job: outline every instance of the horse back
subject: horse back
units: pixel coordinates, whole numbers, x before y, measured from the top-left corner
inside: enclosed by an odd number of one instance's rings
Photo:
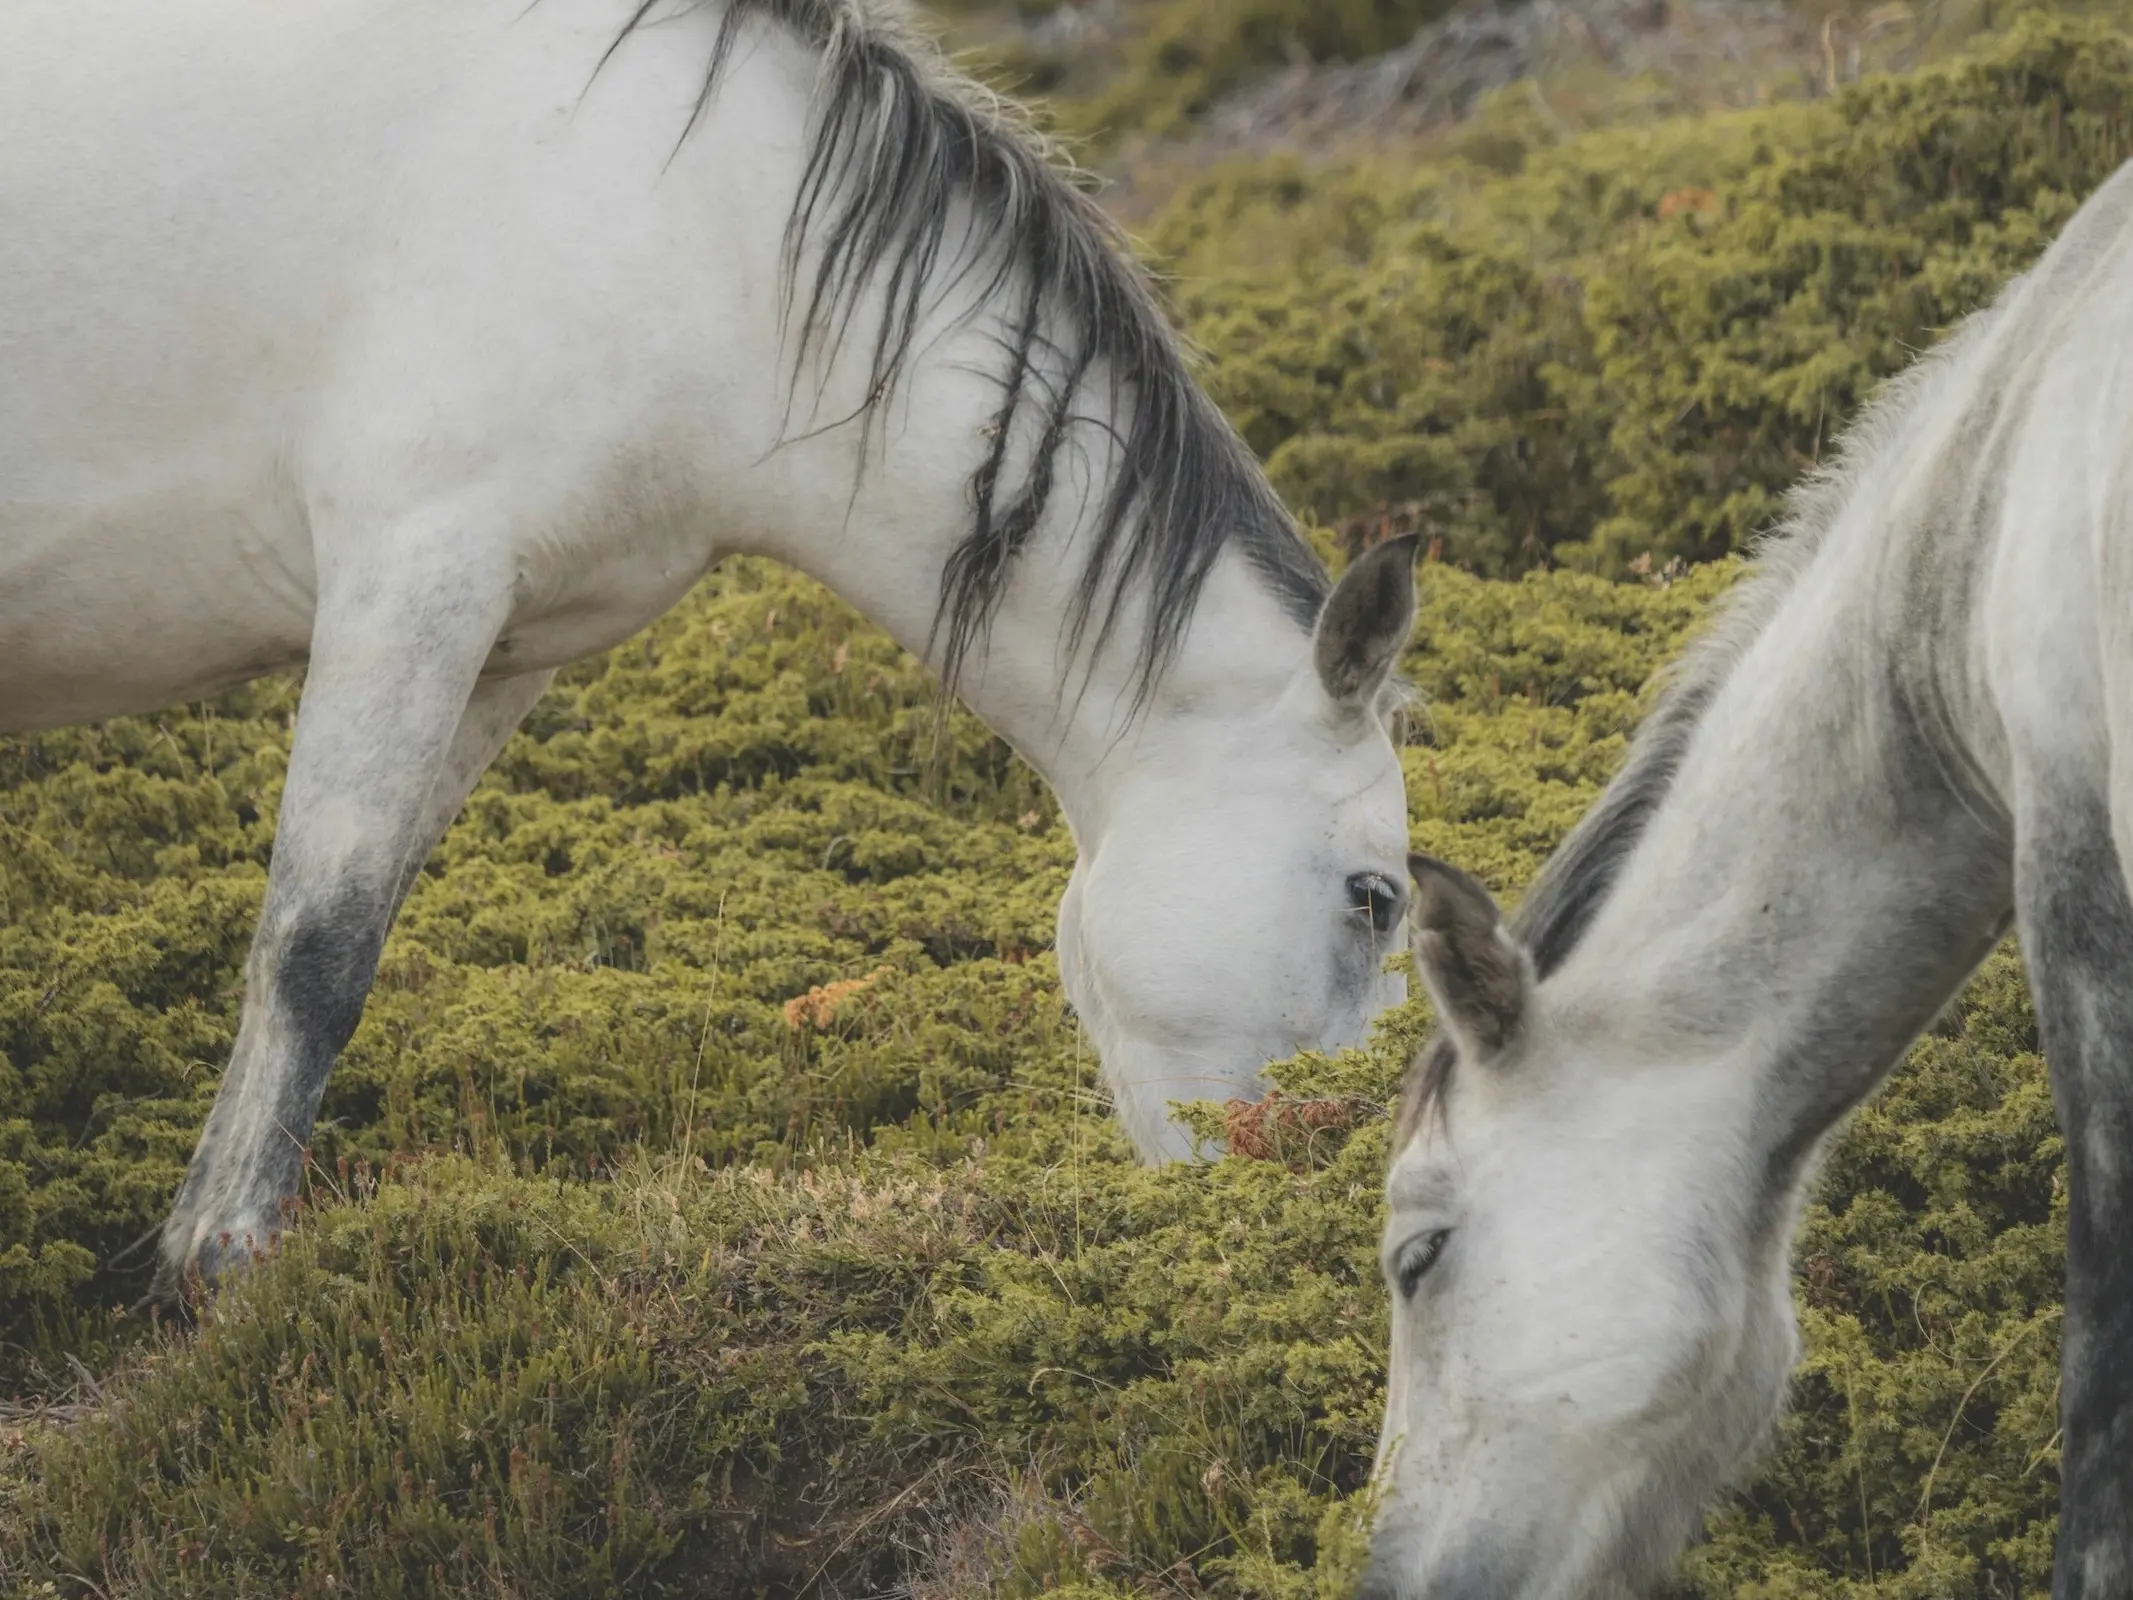
[[[770,370],[778,234],[801,139],[805,85],[790,51],[758,50],[719,137],[668,167],[699,92],[715,16],[683,15],[703,49],[632,46],[594,76],[630,9],[615,0],[335,0],[278,8],[215,0],[25,0],[0,18],[0,728],[52,725],[166,704],[304,658],[331,570],[362,562],[367,538],[414,506],[462,500],[486,506],[477,538],[510,542],[486,567],[515,574],[534,613],[516,618],[527,663],[570,658],[629,635],[687,588],[718,542],[703,483],[768,447],[772,408],[731,374]],[[757,148],[735,149],[734,129],[752,126]]]

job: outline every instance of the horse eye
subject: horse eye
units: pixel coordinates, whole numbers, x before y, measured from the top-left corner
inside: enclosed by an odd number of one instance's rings
[[[1411,1298],[1424,1275],[1436,1264],[1450,1235],[1450,1229],[1440,1229],[1411,1241],[1402,1251],[1396,1261],[1395,1275],[1399,1293],[1403,1299]]]
[[[1389,934],[1399,921],[1404,911],[1404,893],[1400,885],[1380,873],[1366,872],[1350,876],[1346,882],[1351,912],[1368,915],[1372,928],[1380,935]]]

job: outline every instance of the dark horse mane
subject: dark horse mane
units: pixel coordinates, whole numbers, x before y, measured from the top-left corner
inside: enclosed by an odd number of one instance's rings
[[[852,419],[870,427],[909,364],[921,319],[944,291],[983,273],[975,303],[1003,310],[1001,399],[970,482],[974,521],[946,564],[929,646],[941,645],[943,685],[950,690],[1000,602],[1012,570],[1052,500],[1059,460],[1085,390],[1100,377],[1123,424],[1111,431],[1116,463],[1066,622],[1070,647],[1078,650],[1093,622],[1095,652],[1108,644],[1129,595],[1144,593],[1147,611],[1137,653],[1138,699],[1145,699],[1177,648],[1217,557],[1232,539],[1296,623],[1309,629],[1327,593],[1328,581],[1248,449],[1190,376],[1179,341],[1118,231],[1020,115],[947,67],[936,48],[904,27],[900,11],[868,0],[641,0],[608,55],[666,4],[724,6],[688,129],[694,130],[746,26],[756,20],[782,28],[819,53],[823,72],[802,182],[786,230],[788,312],[797,306],[795,373],[810,351],[835,350],[866,290],[879,284],[888,308],[873,336],[868,399]],[[1020,482],[1006,481],[1007,452],[1026,418],[1038,442]],[[948,260],[952,230],[972,229]],[[800,261],[812,249],[816,265],[804,283]]]
[[[1640,730],[1621,770],[1549,858],[1510,918],[1508,931],[1530,952],[1538,981],[1557,971],[1578,947],[1659,808],[1664,804],[1704,716],[1750,647],[1760,637],[1832,535],[1867,467],[1901,446],[1901,430],[1934,377],[1988,330],[2005,297],[1971,316],[1927,355],[1889,379],[1839,438],[1831,456],[1791,488],[1782,517],[1754,546],[1753,563],[1723,602],[1713,623],[1664,675],[1665,691]],[[1393,1145],[1397,1153],[1432,1110],[1440,1111],[1457,1059],[1449,1037],[1440,1033],[1415,1056],[1402,1096]]]
[[[1699,651],[1698,672],[1683,674],[1663,697],[1640,732],[1624,767],[1556,850],[1508,920],[1510,932],[1532,957],[1536,980],[1544,980],[1560,967],[1580,942],[1614,885],[1621,867],[1641,839],[1654,813],[1665,799],[1700,720],[1732,664],[1728,652]],[[1409,1072],[1397,1118],[1393,1151],[1397,1153],[1431,1110],[1440,1108],[1458,1058],[1450,1036],[1440,1030],[1415,1058]]]

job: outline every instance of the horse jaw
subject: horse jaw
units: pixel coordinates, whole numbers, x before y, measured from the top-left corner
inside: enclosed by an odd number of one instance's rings
[[[1386,674],[1412,627],[1411,548],[1374,550],[1351,568],[1328,602],[1315,638],[1280,617],[1240,559],[1229,557],[1216,569],[1169,677],[1146,705],[1136,706],[1125,682],[1087,698],[1062,756],[1046,768],[1073,828],[1080,853],[1060,909],[1058,948],[1063,984],[1098,1055],[1120,1119],[1141,1158],[1156,1162],[1195,1154],[1194,1138],[1172,1117],[1172,1104],[1260,1096],[1265,1065],[1303,1051],[1360,1045],[1376,1015],[1405,997],[1404,979],[1384,970],[1401,934],[1396,916],[1381,926],[1353,905],[1353,882],[1404,883],[1405,780],[1379,708]]]

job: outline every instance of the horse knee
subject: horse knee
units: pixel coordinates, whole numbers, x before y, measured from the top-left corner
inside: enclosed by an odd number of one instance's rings
[[[349,886],[322,903],[298,909],[290,916],[271,968],[272,999],[281,1013],[295,1053],[303,1064],[322,1071],[341,1052],[358,1026],[383,948],[392,897],[388,890]]]

